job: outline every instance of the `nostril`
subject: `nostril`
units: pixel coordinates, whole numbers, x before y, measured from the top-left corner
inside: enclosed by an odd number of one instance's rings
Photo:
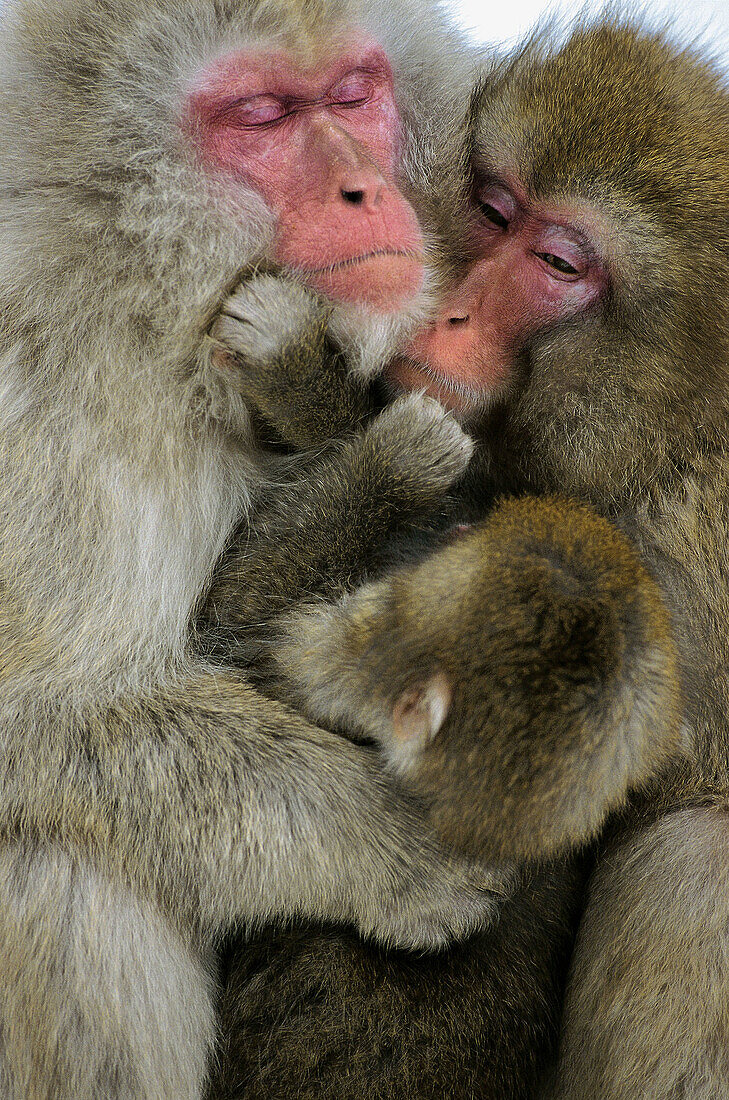
[[[346,203],[356,206],[362,205],[364,201],[364,190],[348,190],[342,189],[341,192],[342,197]]]
[[[449,318],[448,322],[451,326],[455,326],[464,325],[469,322],[469,315],[467,314],[457,316],[453,316]]]

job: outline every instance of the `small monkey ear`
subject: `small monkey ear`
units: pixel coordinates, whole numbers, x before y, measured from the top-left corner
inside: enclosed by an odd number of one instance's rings
[[[214,350],[211,357],[212,364],[215,369],[224,373],[233,370],[239,370],[241,365],[239,360],[231,353],[220,347]]]
[[[427,679],[406,690],[399,696],[394,705],[392,715],[394,734],[397,741],[410,745],[424,747],[437,735],[449,712],[452,696],[451,685],[445,674],[439,669]]]

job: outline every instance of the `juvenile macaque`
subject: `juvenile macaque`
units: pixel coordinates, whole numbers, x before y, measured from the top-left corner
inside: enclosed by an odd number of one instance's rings
[[[565,499],[527,497],[499,505],[490,519],[424,561],[356,591],[334,607],[324,606],[307,618],[303,642],[295,618],[292,649],[282,644],[277,658],[301,683],[311,714],[367,734],[382,745],[391,768],[426,801],[436,830],[448,845],[481,858],[535,860],[562,854],[596,835],[610,810],[624,806],[626,790],[652,779],[679,749],[677,674],[669,619],[656,587],[625,537],[586,507]]]
[[[412,205],[426,186],[436,119],[454,117],[471,76],[460,43],[429,4],[301,0],[11,0],[3,5],[0,45],[0,900],[0,1095],[11,1100],[184,1100],[201,1095],[214,1028],[212,947],[230,927],[298,916],[351,924],[374,938],[413,947],[437,946],[489,920],[509,876],[478,869],[440,848],[417,802],[384,774],[376,753],[314,726],[290,708],[259,694],[237,669],[198,656],[188,628],[230,534],[283,475],[254,439],[247,407],[207,332],[234,286],[258,272],[283,269],[332,301],[330,328],[363,375],[419,314],[427,287],[426,238]],[[437,500],[469,460],[471,441],[434,403],[408,400],[389,416],[391,464],[409,470],[402,492]],[[278,302],[285,313],[289,283],[280,280]]]
[[[729,410],[729,98],[724,81],[704,58],[639,28],[607,21],[579,28],[563,48],[534,41],[487,81],[473,107],[473,200],[481,219],[475,247],[481,254],[432,327],[420,335],[390,372],[394,385],[425,390],[479,426],[490,472],[518,500],[501,505],[484,524],[426,560],[340,600],[288,618],[288,643],[279,658],[314,714],[332,723],[354,722],[381,741],[401,778],[428,803],[441,831],[463,850],[499,857],[548,856],[594,836],[612,814],[582,923],[569,991],[559,1068],[550,1094],[562,1100],[687,1097],[702,1100],[728,1094],[726,801],[729,776],[727,427]],[[377,963],[357,946],[322,936],[300,947],[290,938],[259,955],[237,1009],[239,1075],[247,1096],[387,1096],[427,1095],[438,1029],[445,1046],[454,1033],[450,1011],[459,1012],[461,1058],[446,1056],[452,1079],[431,1095],[534,1096],[522,1062],[506,1080],[478,1058],[499,1031],[495,973],[483,985],[483,1015],[463,991],[480,975],[474,961],[464,980],[462,951],[488,950],[489,935],[454,952],[455,998],[434,963]],[[265,1020],[265,1054],[245,1060],[245,1042]],[[387,1036],[389,1056],[366,1045],[373,1029]],[[388,1015],[397,1013],[405,1038],[394,1041]],[[525,1013],[508,1034],[515,1045],[528,1018]],[[470,1056],[479,1065],[471,1077],[457,1071]],[[498,929],[508,944],[508,901]]]

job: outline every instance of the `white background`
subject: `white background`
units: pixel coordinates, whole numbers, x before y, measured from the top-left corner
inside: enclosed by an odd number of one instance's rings
[[[468,29],[474,40],[479,42],[508,45],[529,29],[540,16],[548,11],[566,15],[575,14],[586,6],[582,0],[518,0],[444,0],[444,7],[452,11],[459,22]],[[684,3],[661,0],[649,3],[644,0],[634,0],[633,9],[637,12],[668,14],[683,38],[688,40],[698,34],[713,47],[716,56],[729,64],[729,0],[684,0]]]

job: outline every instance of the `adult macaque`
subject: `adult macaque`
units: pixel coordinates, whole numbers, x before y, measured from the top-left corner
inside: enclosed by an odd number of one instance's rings
[[[560,1100],[723,1096],[727,1093],[726,848],[729,533],[726,426],[729,412],[729,98],[724,81],[704,58],[643,30],[607,21],[579,29],[561,49],[534,43],[503,65],[475,101],[473,169],[480,257],[430,330],[421,334],[391,372],[396,384],[429,392],[474,422],[480,419],[489,469],[514,495],[566,493],[603,511],[612,528],[575,503],[524,499],[502,506],[478,529],[429,560],[333,604],[290,618],[284,664],[317,715],[367,729],[384,743],[402,778],[430,802],[443,834],[462,849],[505,858],[562,851],[595,834],[612,814],[578,940],[554,1094]],[[417,1042],[427,1033],[425,1063],[431,1060],[438,1026],[446,1046],[453,1038],[452,1020],[427,1001],[442,1001],[442,972],[427,959],[422,973],[390,963],[380,968],[340,938],[333,963],[331,940],[296,948],[289,939],[256,961],[236,1015],[247,1096],[324,1095],[419,1095]],[[496,1081],[488,1067],[431,1095],[534,1096],[522,1079]],[[486,1023],[473,1038],[474,1001],[461,997],[462,1063],[494,1039]],[[678,738],[672,650],[663,600],[678,644],[682,727]],[[243,1042],[265,1031],[264,1054],[246,1063]],[[404,1037],[399,1045],[388,1025],[387,1005],[396,1002]],[[494,971],[484,981],[484,1003],[494,1005]],[[454,953],[454,972],[461,981],[463,954],[472,944]],[[347,1088],[325,1092],[338,1068]],[[454,591],[462,611],[443,614]],[[379,1040],[368,1059],[367,1036],[373,1029]],[[457,632],[465,622],[471,645]]]
[[[466,81],[460,45],[431,8],[418,4],[188,0],[13,0],[3,7],[0,53],[0,514],[1,742],[0,821],[0,1094],[13,1100],[116,1097],[182,1100],[200,1095],[213,1030],[211,944],[231,924],[294,914],[353,923],[369,935],[407,946],[432,946],[471,929],[491,914],[508,876],[478,872],[440,849],[418,806],[382,774],[375,753],[313,726],[291,710],[261,696],[236,672],[193,655],[187,629],[230,532],[280,473],[254,444],[247,408],[206,330],[243,272],[284,264],[336,301],[331,322],[364,371],[399,327],[418,315],[425,282],[423,235],[398,181],[411,169],[413,193],[422,185],[434,119],[457,103]],[[388,467],[408,466],[401,493],[437,499],[469,460],[470,440],[434,403],[408,401],[388,414]]]

